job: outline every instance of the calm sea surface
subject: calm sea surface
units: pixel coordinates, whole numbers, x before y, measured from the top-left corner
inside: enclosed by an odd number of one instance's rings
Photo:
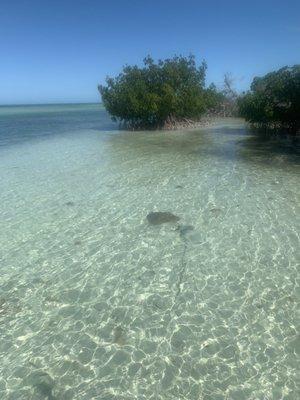
[[[99,105],[53,105],[37,106],[0,107],[0,398],[4,400],[91,400],[249,400],[299,399],[296,377],[300,343],[297,334],[296,312],[299,286],[297,268],[299,260],[299,165],[296,139],[259,136],[247,130],[240,119],[220,119],[212,128],[185,132],[120,132]],[[147,223],[146,216],[150,211],[169,211],[180,217],[179,222],[154,226]]]

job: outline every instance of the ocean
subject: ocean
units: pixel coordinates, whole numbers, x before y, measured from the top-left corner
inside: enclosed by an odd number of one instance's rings
[[[100,105],[94,104],[73,105],[1,106],[0,112],[0,398],[12,400],[78,400],[195,400],[297,400],[299,393],[296,382],[300,343],[297,334],[297,303],[299,299],[299,152],[299,144],[295,138],[253,132],[239,119],[218,119],[211,127],[186,131],[128,132],[119,130]],[[180,220],[152,226],[147,219],[149,212],[172,212]]]

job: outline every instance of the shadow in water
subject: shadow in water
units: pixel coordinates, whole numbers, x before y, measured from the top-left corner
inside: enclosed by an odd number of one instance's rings
[[[180,132],[176,131],[122,131],[117,135],[111,135],[109,139],[113,150],[124,149],[130,153],[133,152],[137,155],[150,155],[178,154],[187,155],[192,154],[196,147],[206,147],[213,144],[213,137],[208,132],[195,130],[195,131]]]
[[[295,164],[298,164],[300,160],[299,156],[300,154],[300,138],[292,135],[284,134],[277,134],[264,132],[252,131],[252,134],[242,139],[237,142],[237,153],[238,157],[247,161],[252,161],[273,164],[271,163],[278,164],[287,162]]]
[[[198,130],[189,131],[155,132],[121,132],[117,135],[111,135],[110,141],[114,150],[121,148],[130,154],[133,152],[137,156],[151,156],[155,155],[160,156],[173,154],[174,156],[179,155],[182,161],[187,157],[213,157],[230,161],[239,161],[269,164],[276,166],[287,163],[291,163],[295,164],[299,163],[300,138],[285,134],[278,134],[262,132],[258,132],[247,127],[240,123],[232,124],[228,123],[221,126]]]
[[[235,159],[240,161],[279,165],[281,163],[299,163],[300,145],[300,137],[284,133],[282,134],[255,130],[248,127],[238,126],[223,127],[210,130],[214,139],[212,148],[198,148],[195,152],[202,155],[207,150],[210,155],[230,159]]]

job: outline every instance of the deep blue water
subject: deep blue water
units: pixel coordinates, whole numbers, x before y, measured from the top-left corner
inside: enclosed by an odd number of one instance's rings
[[[101,131],[117,129],[117,125],[113,123],[103,107],[99,104],[64,104],[60,105],[5,106],[0,106],[0,146],[5,146],[19,143],[30,140],[45,138],[50,135],[71,134],[84,130],[94,130]]]

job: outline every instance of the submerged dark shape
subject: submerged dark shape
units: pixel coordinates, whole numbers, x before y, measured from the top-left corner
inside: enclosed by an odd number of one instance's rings
[[[214,207],[209,210],[209,211],[213,213],[218,213],[222,211],[222,209],[220,208]]]
[[[179,231],[180,236],[184,236],[187,233],[193,230],[194,230],[194,226],[192,225],[179,225],[176,229],[176,231]]]
[[[117,326],[114,331],[114,337],[113,341],[114,343],[120,345],[118,346],[123,346],[125,343],[125,333],[124,329],[120,326]]]
[[[54,400],[55,398],[52,393],[55,383],[53,379],[47,372],[43,371],[37,371],[28,376],[28,383],[29,383],[38,390],[39,393],[49,400]]]
[[[147,215],[147,219],[150,224],[155,225],[159,225],[165,223],[172,222],[176,222],[180,220],[180,217],[177,216],[169,212],[151,212]]]
[[[72,201],[68,201],[64,204],[67,206],[73,206],[76,204]]]

